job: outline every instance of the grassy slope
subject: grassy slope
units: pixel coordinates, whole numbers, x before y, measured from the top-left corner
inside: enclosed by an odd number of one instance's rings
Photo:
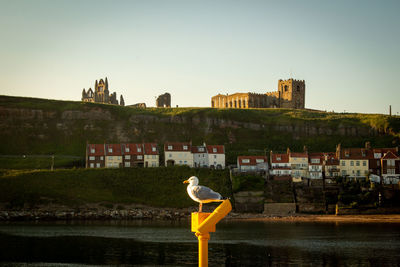
[[[202,184],[211,187],[225,196],[231,196],[231,189],[228,171],[221,171],[205,169],[193,169],[186,167],[170,167],[166,168],[145,168],[139,169],[135,168],[123,169],[85,169],[49,171],[19,171],[3,172],[0,182],[0,203],[7,203],[8,208],[30,208],[36,205],[54,203],[75,207],[83,204],[92,203],[129,204],[134,203],[160,207],[188,207],[196,204],[186,194],[186,185],[182,184],[182,181],[193,175],[198,176]]]
[[[16,117],[3,116],[4,124],[0,132],[0,138],[8,142],[0,142],[0,154],[28,155],[35,154],[57,154],[61,163],[63,155],[84,156],[84,149],[86,141],[94,143],[113,142],[156,142],[161,145],[166,141],[192,141],[194,145],[206,142],[212,144],[225,144],[228,163],[235,163],[237,154],[262,154],[266,151],[286,150],[287,146],[298,152],[305,144],[310,151],[334,151],[337,143],[342,143],[343,147],[363,146],[366,140],[378,147],[399,145],[400,118],[374,114],[347,114],[285,109],[253,109],[247,110],[200,108],[158,108],[137,109],[126,107],[69,101],[62,101],[28,98],[0,96],[0,108],[34,110],[43,112],[43,117],[36,114],[24,118],[23,114]],[[105,119],[79,118],[69,119],[63,117],[66,110],[86,114],[95,111]],[[0,158],[0,168],[22,164],[19,159],[6,162]],[[339,127],[345,128],[346,135],[338,134],[336,130]],[[332,134],[318,134],[318,129],[329,130]],[[308,133],[308,128],[316,129],[317,133]],[[350,133],[352,128],[357,129],[361,132]],[[72,165],[71,161],[58,166]],[[39,166],[50,167],[45,163]],[[78,161],[75,166],[82,166]],[[45,114],[52,114],[51,118]]]

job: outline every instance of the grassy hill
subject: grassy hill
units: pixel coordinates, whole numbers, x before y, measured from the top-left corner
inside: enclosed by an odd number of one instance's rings
[[[225,144],[228,164],[235,163],[237,154],[263,154],[271,150],[285,151],[288,146],[293,151],[302,151],[304,144],[311,151],[334,151],[336,144],[342,143],[342,147],[364,146],[365,141],[370,141],[372,146],[385,147],[399,145],[400,131],[400,117],[375,114],[364,114],[336,113],[301,110],[279,109],[251,109],[247,110],[202,108],[150,108],[142,109],[100,104],[5,96],[0,96],[0,157],[0,168],[48,168],[51,163],[50,155],[55,154],[55,167],[82,166],[86,142],[94,143],[147,142],[157,142],[162,152],[162,144],[166,141],[190,141],[194,144]]]
[[[71,207],[78,207],[85,204],[96,203],[102,203],[107,205],[120,204],[130,204],[134,203],[157,207],[175,207],[179,208],[197,205],[189,198],[186,191],[186,185],[181,182],[193,175],[198,176],[202,184],[210,187],[227,197],[231,197],[231,189],[228,170],[193,169],[188,167],[176,167],[149,168],[101,169],[76,169],[49,171],[3,171],[0,175],[0,201],[7,209],[34,208],[39,205],[63,205]]]

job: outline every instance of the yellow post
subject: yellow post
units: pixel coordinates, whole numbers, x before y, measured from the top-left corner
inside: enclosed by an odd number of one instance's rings
[[[232,208],[231,204],[229,200],[224,200],[212,213],[194,212],[191,217],[192,221],[191,228],[192,232],[195,232],[195,234],[198,238],[199,246],[199,267],[208,267],[208,241],[210,238],[210,232],[216,232],[216,224],[230,212]]]

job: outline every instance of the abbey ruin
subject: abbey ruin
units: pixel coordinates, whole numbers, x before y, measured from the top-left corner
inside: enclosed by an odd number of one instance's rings
[[[108,82],[107,78],[106,76],[105,81],[102,79],[100,79],[99,83],[96,79],[95,83],[94,92],[90,87],[86,92],[83,88],[82,95],[82,101],[87,102],[102,103],[107,104],[111,104],[124,106],[125,104],[123,96],[121,94],[119,103],[118,103],[116,91],[109,95]]]
[[[305,81],[292,79],[284,80],[278,80],[278,91],[274,92],[268,92],[264,94],[254,93],[237,93],[229,95],[218,94],[218,95],[212,97],[211,102],[211,107],[216,108],[238,108],[242,109],[253,108],[282,108],[305,109]]]

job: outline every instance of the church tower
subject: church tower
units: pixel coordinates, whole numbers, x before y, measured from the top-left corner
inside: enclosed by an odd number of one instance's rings
[[[285,108],[304,109],[305,107],[305,80],[296,80],[291,78],[287,80],[278,80],[278,87],[280,106],[281,108]]]

